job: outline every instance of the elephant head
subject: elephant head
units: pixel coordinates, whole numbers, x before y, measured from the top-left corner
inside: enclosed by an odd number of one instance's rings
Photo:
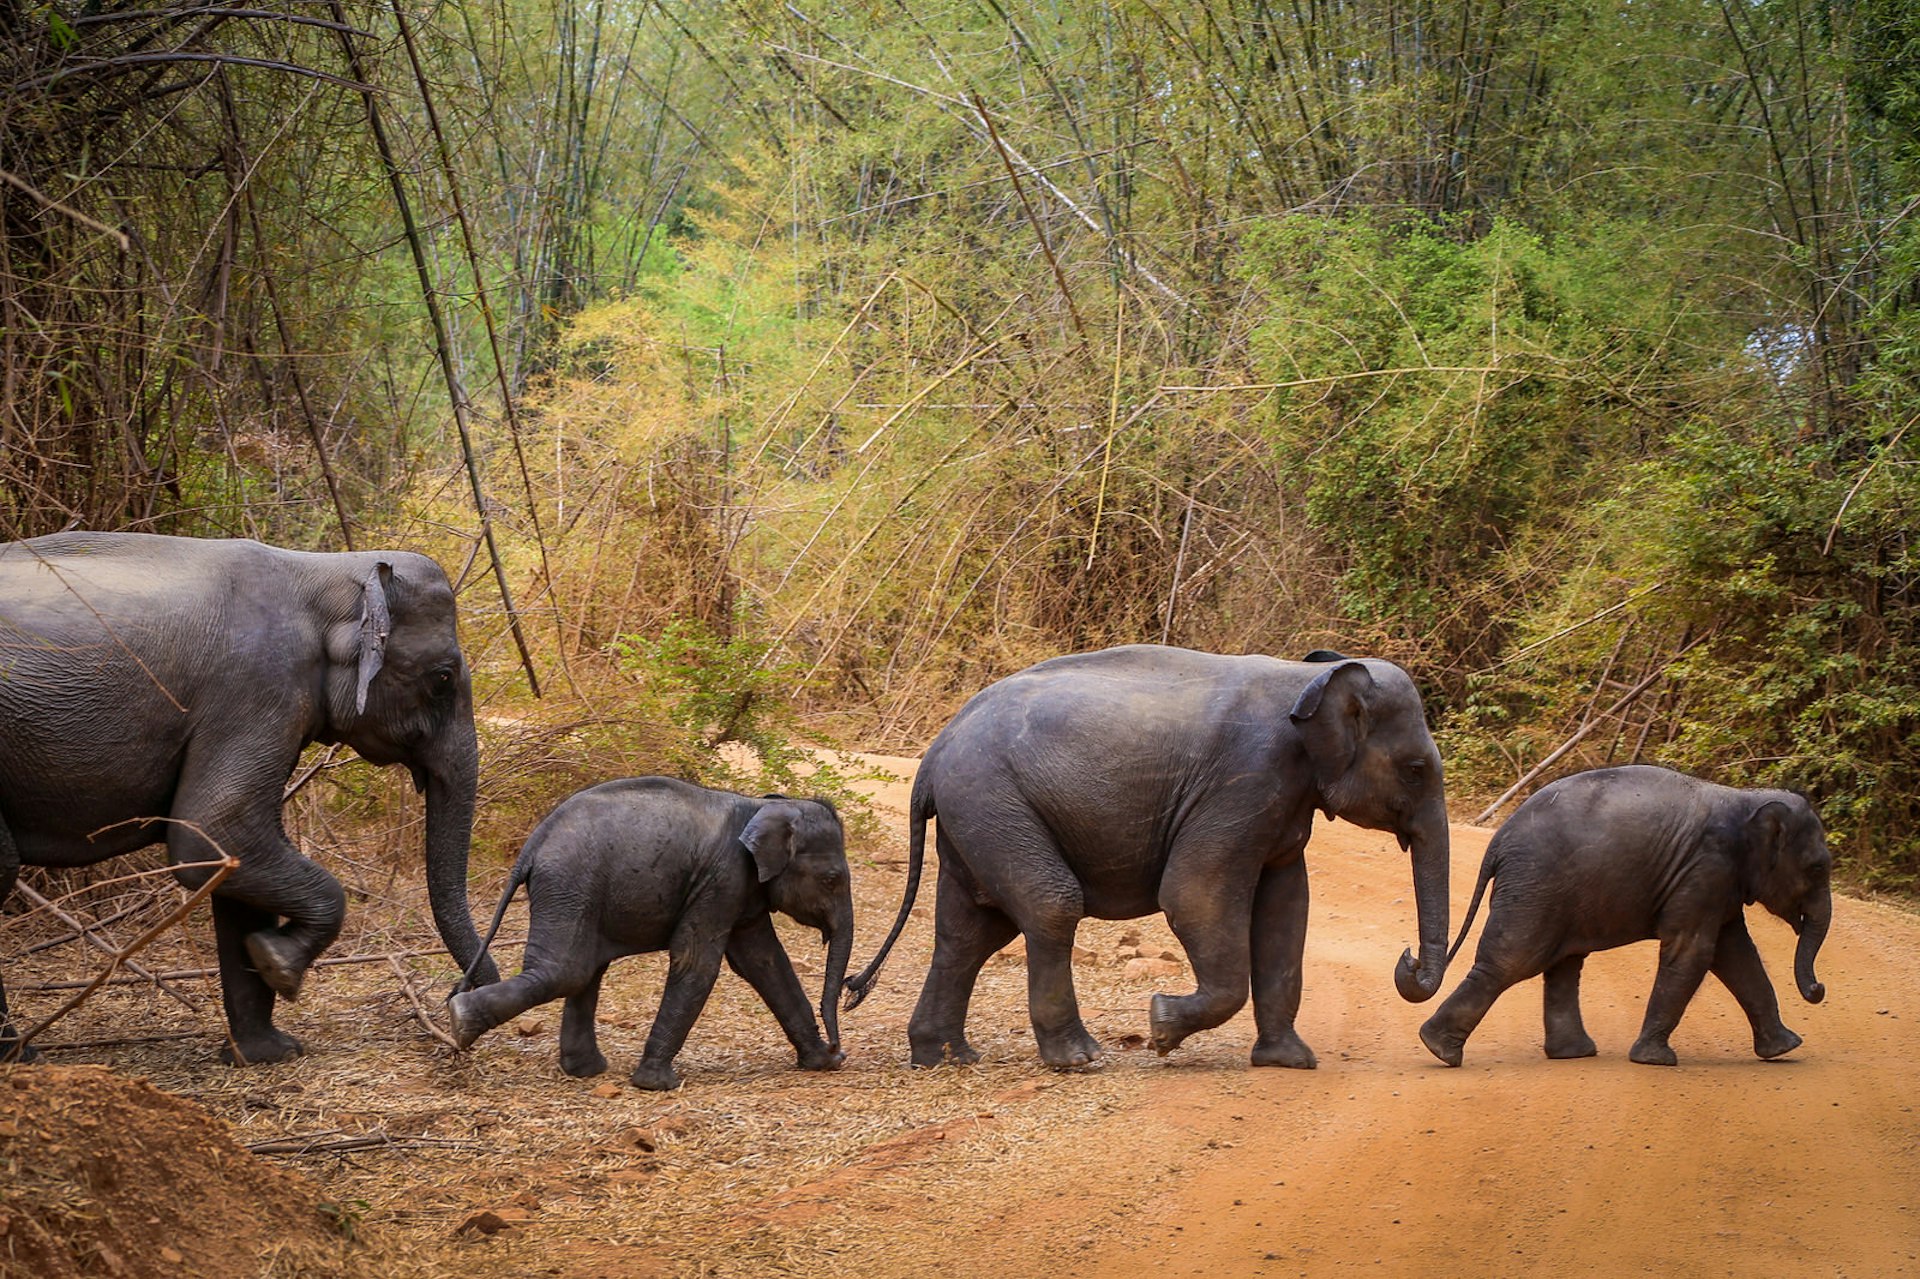
[[[1807,1002],[1818,1003],[1824,999],[1824,986],[1814,978],[1814,961],[1830,927],[1832,914],[1830,879],[1832,859],[1819,818],[1804,798],[1789,792],[1763,792],[1744,821],[1743,897],[1747,903],[1760,902],[1767,910],[1790,924],[1798,936],[1794,973],[1800,993]]]
[[[828,949],[820,1011],[825,1040],[831,1049],[839,1049],[837,1004],[851,953],[854,915],[842,825],[832,804],[823,799],[801,801],[770,795],[739,837],[750,853],[771,906],[801,923],[819,929]]]
[[[1322,812],[1365,827],[1393,832],[1412,859],[1420,949],[1418,958],[1406,950],[1396,967],[1395,982],[1401,997],[1417,1003],[1437,992],[1444,972],[1448,934],[1450,847],[1441,758],[1427,728],[1421,699],[1410,678],[1398,666],[1382,661],[1344,660],[1319,673],[1299,695],[1290,716],[1300,736]]]
[[[439,934],[462,969],[481,959],[475,978],[482,985],[499,979],[496,966],[484,956],[469,913],[466,880],[478,773],[478,753],[469,670],[458,643],[453,590],[438,566],[421,555],[399,554],[341,556],[355,569],[353,608],[340,611],[327,636],[329,727],[317,740],[343,742],[373,764],[404,764],[426,800],[425,855],[430,904]]]

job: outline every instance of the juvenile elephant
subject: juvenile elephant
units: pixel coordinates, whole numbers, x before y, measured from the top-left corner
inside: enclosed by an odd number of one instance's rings
[[[462,966],[482,953],[467,909],[466,874],[478,766],[469,677],[457,640],[453,592],[440,568],[424,556],[398,552],[304,553],[243,541],[82,532],[0,544],[0,900],[11,890],[21,865],[79,866],[163,842],[173,864],[209,861],[224,850],[240,862],[210,898],[233,1062],[272,1062],[297,1054],[302,1046],[271,1022],[275,998],[294,999],[308,968],[339,932],[346,899],[335,878],[295,850],[282,827],[283,787],[306,744],[344,743],[375,764],[404,764],[426,797],[425,844],[430,902],[441,937]],[[0,994],[0,1056],[10,1047],[4,997]],[[178,874],[191,888],[210,874],[203,869]],[[484,959],[477,971],[487,981],[498,976]]]
[[[1312,1068],[1316,1057],[1296,1032],[1309,889],[1303,855],[1316,808],[1370,828],[1393,831],[1412,855],[1421,955],[1402,955],[1395,983],[1409,1001],[1431,997],[1441,981],[1447,926],[1448,830],[1440,762],[1413,681],[1391,662],[1338,658],[1301,664],[1262,656],[1222,656],[1158,646],[1131,646],[1049,660],[988,687],[967,703],[927,750],[911,791],[909,874],[898,918],[872,964],[849,982],[849,1008],[863,998],[907,920],[923,867],[927,818],[937,816],[938,879],[934,957],[909,1028],[913,1064],[977,1061],[964,1033],[968,1005],[981,964],[1018,934],[1025,934],[1031,1019],[1042,1061],[1059,1069],[1088,1064],[1101,1052],[1081,1020],[1069,967],[1074,934],[1081,918],[1126,919],[1162,911],[1190,958],[1199,988],[1193,995],[1152,997],[1151,1042],[1160,1054],[1232,1016],[1253,995],[1258,1035],[1253,1064]]]
[[[830,802],[771,796],[756,799],[658,776],[608,782],[571,795],[537,826],[516,861],[481,949],[490,944],[515,891],[526,883],[531,917],[522,973],[490,987],[455,994],[449,1003],[455,1038],[461,1048],[528,1008],[564,996],[559,1061],[568,1075],[592,1077],[608,1067],[596,1041],[595,1012],[602,980],[611,960],[634,954],[668,949],[671,961],[658,1013],[632,1081],[639,1088],[668,1091],[681,1083],[671,1064],[712,991],[722,959],[751,984],[777,1018],[806,1070],[836,1069],[841,1063],[836,1008],[852,945],[852,897],[841,823]],[[770,908],[820,930],[829,950],[819,1013],[827,1034],[823,1040],[789,957],[772,926]]]
[[[1637,1064],[1675,1065],[1668,1038],[1709,970],[1732,991],[1753,1027],[1755,1053],[1766,1060],[1792,1052],[1803,1040],[1782,1023],[1775,994],[1746,926],[1742,907],[1758,901],[1798,933],[1795,972],[1801,994],[1810,1004],[1822,1001],[1825,988],[1814,978],[1814,960],[1831,924],[1830,856],[1821,823],[1805,799],[1788,791],[1730,789],[1657,767],[1636,765],[1584,772],[1559,780],[1530,797],[1492,838],[1452,957],[1465,938],[1489,881],[1494,883],[1489,915],[1472,968],[1419,1032],[1424,1044],[1445,1064],[1459,1066],[1466,1040],[1504,989],[1544,972],[1545,1050],[1550,1059],[1595,1055],[1579,1010],[1579,974],[1588,953],[1652,938],[1660,941],[1657,975],[1640,1034],[1629,1055]]]

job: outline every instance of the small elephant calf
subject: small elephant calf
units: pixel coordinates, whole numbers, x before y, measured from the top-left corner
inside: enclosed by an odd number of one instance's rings
[[[494,985],[456,991],[449,1003],[455,1041],[461,1047],[528,1008],[564,996],[559,1062],[567,1074],[583,1077],[602,1073],[608,1064],[596,1045],[595,1012],[602,979],[614,958],[665,949],[672,956],[661,1003],[632,1083],[643,1089],[668,1090],[681,1084],[672,1063],[712,991],[722,959],[751,984],[778,1019],[805,1069],[834,1070],[842,1064],[836,1010],[852,943],[852,897],[842,824],[830,802],[776,796],[753,798],[656,776],[607,782],[569,796],[532,832],[516,862],[480,952],[484,955],[517,888],[526,883],[531,913],[521,974]],[[795,971],[772,925],[770,909],[820,929],[829,949],[819,1014],[827,1032],[823,1040]]]
[[[1637,1064],[1675,1065],[1669,1036],[1709,970],[1732,991],[1752,1025],[1756,1055],[1767,1060],[1794,1051],[1802,1038],[1782,1023],[1776,996],[1746,926],[1742,907],[1758,901],[1798,933],[1795,972],[1802,998],[1818,1004],[1825,990],[1814,977],[1814,959],[1831,925],[1830,854],[1820,821],[1805,799],[1788,791],[1731,789],[1652,766],[1628,766],[1577,773],[1545,787],[1520,806],[1489,844],[1465,921],[1448,960],[1463,942],[1490,879],[1494,886],[1490,914],[1470,972],[1418,1032],[1429,1050],[1448,1065],[1460,1065],[1466,1040],[1503,990],[1544,972],[1545,1047],[1548,1058],[1590,1057],[1597,1049],[1583,1026],[1579,1006],[1579,976],[1587,954],[1657,937],[1660,943],[1658,970],[1639,1038],[1628,1055]]]

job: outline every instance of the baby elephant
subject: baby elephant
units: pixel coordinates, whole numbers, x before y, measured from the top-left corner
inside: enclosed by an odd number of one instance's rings
[[[482,947],[484,955],[519,884],[526,883],[531,915],[522,971],[511,979],[469,991],[471,971],[448,1006],[459,1047],[535,1005],[565,996],[559,1057],[564,1072],[585,1078],[608,1066],[595,1041],[595,1008],[609,962],[630,954],[668,950],[670,964],[658,1013],[632,1081],[639,1088],[667,1091],[681,1082],[671,1065],[713,989],[722,958],[757,991],[783,1027],[804,1069],[833,1070],[845,1060],[838,1043],[837,1006],[852,942],[852,897],[841,823],[830,802],[773,796],[756,799],[657,776],[608,782],[567,797],[531,834],[517,860]],[[823,1040],[795,971],[772,925],[770,908],[820,930],[829,949],[820,1012],[827,1036]]]
[[[1752,1025],[1756,1055],[1767,1060],[1793,1051],[1803,1040],[1781,1022],[1776,997],[1745,923],[1742,906],[1758,901],[1798,933],[1795,975],[1801,994],[1810,1004],[1822,1001],[1824,989],[1814,976],[1814,960],[1831,924],[1830,856],[1821,823],[1805,799],[1787,791],[1730,789],[1654,766],[1627,766],[1580,773],[1557,781],[1528,799],[1492,838],[1452,957],[1464,940],[1489,880],[1495,882],[1489,917],[1470,972],[1418,1032],[1428,1048],[1445,1064],[1459,1066],[1466,1040],[1505,988],[1544,972],[1545,1051],[1551,1059],[1595,1055],[1579,1011],[1579,976],[1587,954],[1655,937],[1660,941],[1658,970],[1640,1035],[1628,1056],[1637,1064],[1674,1065],[1669,1037],[1708,970],[1730,988]]]

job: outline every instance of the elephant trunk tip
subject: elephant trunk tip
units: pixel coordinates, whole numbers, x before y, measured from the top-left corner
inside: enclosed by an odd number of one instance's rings
[[[1427,963],[1415,957],[1411,949],[1405,949],[1396,966],[1394,976],[1396,988],[1403,999],[1412,1003],[1425,1002],[1438,992],[1444,973],[1444,963]]]
[[[1804,1000],[1811,1004],[1817,1004],[1823,1001],[1826,993],[1824,985],[1818,981],[1809,981],[1800,984],[1800,992]]]

